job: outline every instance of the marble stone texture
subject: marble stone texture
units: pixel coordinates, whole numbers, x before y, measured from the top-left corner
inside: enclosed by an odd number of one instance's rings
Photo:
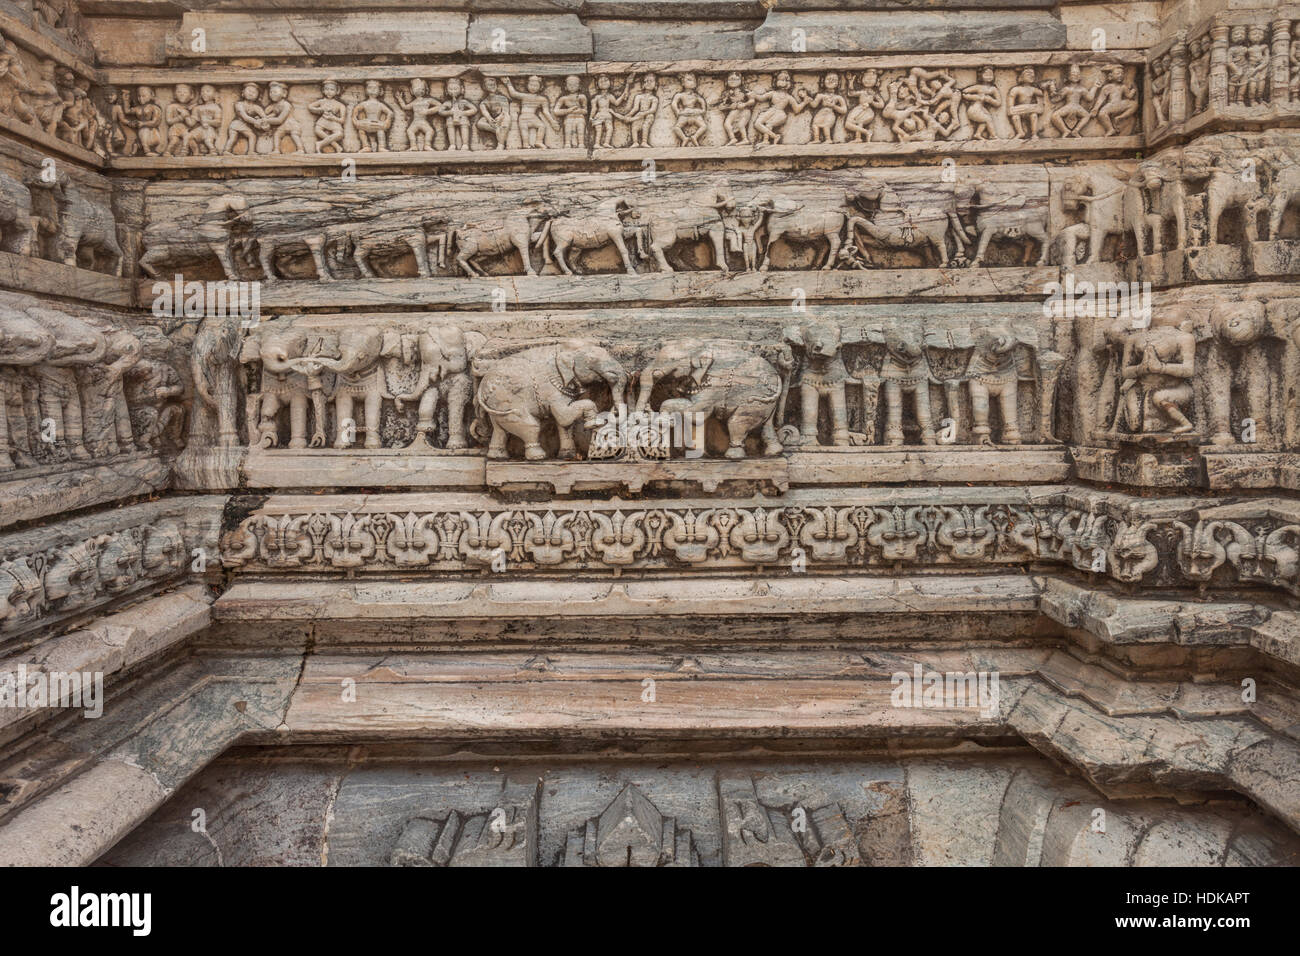
[[[0,865],[195,866],[1296,866],[1300,859],[1300,69],[1300,5],[1249,0],[962,0],[282,0],[0,0]],[[11,703],[19,673],[102,677],[103,715]],[[699,416],[699,446],[630,426],[625,408],[663,421]]]

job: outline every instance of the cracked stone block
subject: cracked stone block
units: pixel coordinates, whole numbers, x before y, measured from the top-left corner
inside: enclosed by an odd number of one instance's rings
[[[593,50],[592,30],[572,15],[553,15],[504,14],[476,16],[470,21],[466,48],[470,54],[478,56],[565,56],[581,59],[591,57]]]
[[[756,54],[823,53],[954,52],[971,49],[990,50],[1052,50],[1066,47],[1066,27],[1061,21],[1046,13],[1000,11],[874,12],[816,11],[787,13],[775,9],[754,33],[754,47]]]
[[[745,21],[700,21],[668,22],[592,19],[585,21],[592,32],[596,60],[623,61],[695,60],[718,58],[727,59],[745,59],[754,56],[754,32],[752,23]]]
[[[201,57],[227,59],[255,57],[384,55],[449,54],[465,52],[469,22],[468,15],[451,12],[433,12],[371,11],[363,13],[344,12],[314,16],[297,14],[185,13],[179,31],[168,38],[167,53],[173,57]],[[206,49],[201,53],[193,49],[193,30],[204,29]]]

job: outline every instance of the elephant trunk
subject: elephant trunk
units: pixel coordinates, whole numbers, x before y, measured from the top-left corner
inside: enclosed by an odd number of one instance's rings
[[[289,353],[285,350],[264,350],[261,354],[263,368],[268,371],[280,375],[295,372],[296,370],[289,360]]]
[[[412,388],[405,394],[396,396],[397,402],[410,401],[415,401],[422,397],[429,386],[436,370],[431,363],[422,360],[418,379]]]
[[[324,367],[342,375],[356,375],[370,369],[378,359],[382,351],[383,340],[381,334],[376,332],[367,332],[362,334],[346,336],[340,345],[338,358],[319,357],[318,361]]]
[[[641,412],[648,408],[652,390],[658,378],[653,367],[648,367],[641,372],[638,398],[635,411]]]
[[[610,387],[612,400],[615,407],[622,405],[626,405],[627,395],[627,375],[621,371],[607,375],[606,379]]]

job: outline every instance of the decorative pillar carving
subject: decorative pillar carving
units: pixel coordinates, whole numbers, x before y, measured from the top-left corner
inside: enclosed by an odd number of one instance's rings
[[[1228,73],[1227,65],[1230,27],[1226,24],[1217,22],[1211,30],[1212,44],[1210,58],[1209,83],[1209,99],[1211,108],[1220,111],[1227,107]]]
[[[1289,69],[1289,58],[1291,34],[1290,20],[1279,19],[1272,22],[1272,51],[1270,69],[1270,102],[1275,105],[1289,102],[1289,84],[1290,80]]]
[[[1169,123],[1177,123],[1184,121],[1187,117],[1187,36],[1185,31],[1179,31],[1170,50],[1171,62],[1168,79],[1169,85]]]

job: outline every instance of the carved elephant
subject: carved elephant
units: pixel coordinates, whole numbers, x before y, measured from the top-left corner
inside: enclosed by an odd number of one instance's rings
[[[1150,161],[1139,164],[1136,180],[1149,197],[1151,212],[1145,216],[1146,230],[1150,237],[1152,253],[1164,251],[1163,229],[1165,220],[1172,220],[1175,225],[1175,249],[1182,249],[1187,245],[1186,188],[1178,169],[1169,164]]]
[[[1270,194],[1268,202],[1269,214],[1266,230],[1266,240],[1273,241],[1280,238],[1281,225],[1287,209],[1293,203],[1300,200],[1300,165],[1293,152],[1279,148],[1269,151],[1266,155],[1272,170]]]
[[[538,461],[546,456],[540,440],[543,421],[553,418],[558,427],[560,459],[575,458],[577,451],[570,428],[581,419],[586,427],[593,427],[598,408],[592,399],[578,397],[586,386],[608,383],[614,406],[626,403],[627,374],[619,362],[599,345],[579,340],[570,340],[558,344],[533,347],[492,361],[485,366],[476,358],[476,374],[482,369],[475,399],[480,418],[491,422],[491,434],[487,456],[492,459],[506,458],[508,437],[513,434],[523,440],[525,459]]]
[[[802,351],[803,359],[802,368],[797,382],[801,399],[799,428],[801,444],[812,445],[818,444],[818,423],[821,400],[825,399],[831,423],[833,446],[847,446],[852,443],[848,426],[846,385],[850,378],[842,358],[842,330],[837,326],[820,323],[786,327],[784,331],[785,340]]]
[[[76,266],[80,254],[86,251],[106,259],[105,272],[118,277],[123,274],[124,256],[118,240],[115,216],[107,203],[90,198],[82,189],[63,175],[53,183],[47,184],[35,179],[29,185],[51,189],[58,210],[59,220],[56,244],[58,258],[66,264]]]
[[[997,399],[1002,425],[1000,440],[1005,444],[1019,444],[1022,440],[1018,411],[1019,383],[1032,377],[1022,365],[1021,344],[1036,345],[1036,339],[1001,323],[973,328],[969,336],[957,336],[958,344],[971,346],[972,350],[966,370],[966,379],[971,403],[972,435],[979,444],[992,444],[992,429],[990,423],[990,400]]]
[[[240,358],[242,363],[261,362],[262,370],[260,392],[250,396],[246,411],[250,437],[256,434],[258,446],[265,448],[275,447],[279,442],[276,417],[282,407],[288,405],[290,421],[289,448],[323,447],[325,443],[325,398],[322,381],[316,376],[310,376],[293,365],[292,360],[306,357],[309,348],[318,353],[320,349],[319,339],[281,319],[263,323],[245,339]],[[309,402],[314,414],[314,426],[310,443],[307,438],[307,413]]]
[[[196,394],[192,422],[192,439],[196,444],[230,448],[240,444],[237,417],[240,380],[241,325],[239,319],[210,317],[202,320],[191,346],[190,367]]]
[[[397,354],[400,347],[400,337],[393,331],[386,332],[371,328],[348,328],[337,334],[337,357],[322,352],[288,360],[289,365],[306,376],[308,381],[320,380],[322,372],[328,370],[334,372],[334,384],[327,394],[335,402],[336,436],[333,447],[341,449],[354,445],[356,433],[365,430],[364,448],[373,449],[382,447],[379,425],[383,398],[393,398],[387,388],[384,368],[380,360]],[[364,419],[360,425],[354,419],[354,401],[362,400]]]
[[[0,172],[0,241],[0,249],[28,257],[35,252],[33,241],[36,233],[32,208],[32,198],[27,185],[6,173]]]
[[[29,429],[29,393],[35,394],[30,378],[24,370],[45,361],[55,344],[53,333],[29,315],[12,308],[0,308],[0,422],[0,471],[7,471],[19,466],[28,467],[36,464]]]
[[[1232,445],[1236,440],[1230,425],[1232,408],[1236,405],[1248,419],[1254,422],[1254,441],[1265,445],[1274,439],[1274,428],[1281,424],[1276,417],[1276,409],[1284,404],[1274,386],[1270,369],[1270,353],[1280,353],[1282,349],[1269,347],[1285,337],[1285,327],[1271,323],[1264,303],[1259,300],[1247,299],[1216,304],[1210,315],[1210,325],[1213,335],[1205,362],[1197,373],[1205,379],[1204,403],[1211,434],[1209,443],[1215,445]]]
[[[126,374],[124,384],[135,441],[139,447],[152,452],[166,450],[180,452],[186,445],[185,431],[187,387],[178,369],[184,365],[177,357],[174,344],[159,329],[151,327],[136,327],[132,333],[140,340],[142,349],[140,358]],[[238,369],[238,340],[237,336],[234,347],[233,368]],[[210,423],[202,434],[208,436],[213,435],[213,427]],[[238,388],[232,371],[229,376],[234,388]],[[213,439],[205,437],[205,444],[211,444]]]
[[[430,218],[425,215],[428,204],[428,194],[417,189],[376,201],[368,211],[368,218],[361,222],[350,222],[343,227],[347,239],[334,243],[334,235],[338,230],[329,231],[337,261],[349,254],[363,278],[377,278],[371,257],[382,254],[401,254],[409,251],[414,257],[418,275],[425,278],[432,276],[429,248],[432,240],[425,228]],[[440,248],[439,265],[444,265],[445,251]]]
[[[347,224],[326,222],[330,215],[339,216],[336,205],[325,201],[292,199],[276,200],[251,205],[245,197],[228,192],[207,202],[196,230],[191,223],[151,222],[144,232],[145,251],[140,260],[142,270],[152,277],[157,277],[159,268],[164,262],[205,259],[209,254],[216,254],[227,279],[239,279],[241,265],[251,270],[260,266],[264,281],[272,282],[282,277],[275,263],[278,253],[285,247],[306,246],[320,281],[334,279],[326,260],[326,249],[331,241],[344,240],[350,235]]]
[[[921,329],[900,325],[869,327],[864,334],[865,341],[884,344],[884,354],[879,374],[874,383],[878,389],[883,388],[886,413],[884,444],[892,446],[903,445],[905,440],[903,425],[903,401],[906,394],[912,395],[921,444],[934,445],[936,441],[931,413],[930,388],[934,378],[926,352],[928,335]]]
[[[243,213],[256,244],[256,255],[265,281],[274,282],[282,277],[277,266],[277,255],[285,247],[305,246],[312,260],[318,281],[330,281],[335,278],[329,267],[326,250],[333,243],[349,241],[354,228],[346,223],[329,223],[328,216],[337,215],[337,207],[326,201],[289,199],[258,205]]]
[[[628,221],[634,221],[640,217],[624,200],[614,197],[602,201],[592,215],[574,216],[560,216],[548,218],[533,236],[534,245],[541,250],[546,261],[555,261],[564,274],[572,275],[573,271],[566,258],[570,249],[588,250],[611,244],[617,249],[627,275],[637,275],[636,269],[625,239]],[[640,248],[641,231],[636,231],[638,252],[644,251]]]
[[[60,458],[67,457],[80,461],[89,460],[91,456],[84,443],[82,398],[77,371],[100,362],[108,350],[108,338],[88,324],[68,314],[45,308],[30,308],[27,314],[51,333],[54,343],[44,359],[35,369],[41,419],[53,422],[55,455]]]
[[[203,259],[214,253],[220,262],[227,280],[237,280],[239,276],[236,260],[235,236],[238,227],[247,221],[248,201],[244,198],[234,194],[225,194],[208,201],[196,229],[187,224],[179,226],[171,220],[151,221],[145,228],[143,239],[144,251],[139,260],[140,269],[150,277],[158,278],[160,266],[168,262]]]
[[[125,390],[125,377],[139,362],[143,348],[140,338],[128,329],[110,329],[105,335],[107,345],[101,361],[83,369],[78,376],[83,407],[83,428],[86,445],[93,457],[100,458],[138,451]]]
[[[775,431],[773,418],[782,394],[782,379],[777,370],[766,360],[752,351],[736,344],[689,339],[664,343],[651,361],[641,372],[637,412],[647,411],[654,387],[669,383],[677,394],[660,402],[660,412],[669,414],[715,416],[722,422],[728,433],[727,458],[745,457],[744,441],[753,430],[761,429],[764,455],[779,455],[783,450]]]
[[[859,230],[885,248],[933,250],[937,263],[944,268],[950,264],[947,237],[952,236],[957,257],[964,257],[968,239],[967,230],[958,213],[958,195],[954,189],[947,197],[932,200],[928,197],[925,205],[904,202],[886,182],[869,181],[843,195],[845,204],[850,212],[865,211],[865,216],[853,214],[847,217],[846,240],[855,244]],[[836,242],[824,268],[833,268],[838,247]]]
[[[400,411],[404,402],[418,402],[417,437],[413,444],[433,449],[432,434],[436,426],[436,412],[440,401],[447,408],[448,428],[447,450],[459,450],[467,447],[465,413],[473,397],[473,383],[470,371],[470,360],[484,344],[485,337],[477,332],[465,333],[455,326],[437,326],[420,331],[417,340],[420,368],[418,379],[409,392],[395,396],[396,407]]]
[[[418,275],[425,278],[433,276],[429,251],[430,239],[423,226],[418,223],[410,223],[388,228],[375,225],[365,232],[349,226],[345,238],[335,241],[331,232],[329,236],[336,262],[349,255],[363,277],[370,278],[379,277],[371,262],[371,257],[384,253],[393,254],[409,251],[414,257]]]
[[[1258,175],[1244,175],[1249,166],[1235,160],[1211,144],[1198,144],[1195,148],[1184,151],[1184,175],[1189,178],[1206,178],[1206,230],[1204,242],[1207,247],[1218,244],[1218,226],[1223,213],[1233,207],[1241,210],[1244,243],[1258,240],[1257,215],[1264,204]]]

